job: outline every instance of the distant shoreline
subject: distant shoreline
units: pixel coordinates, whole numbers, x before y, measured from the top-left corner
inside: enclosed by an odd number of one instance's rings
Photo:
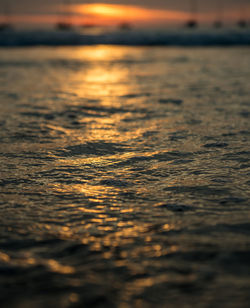
[[[219,29],[221,30],[211,29],[199,29],[191,30],[187,29],[167,30],[140,30],[124,31],[118,30],[94,34],[83,33],[75,31],[27,30],[9,30],[0,32],[0,47],[14,47],[37,46],[73,46],[96,45],[114,45],[137,46],[179,46],[188,47],[231,46],[250,46],[250,29],[226,29]]]

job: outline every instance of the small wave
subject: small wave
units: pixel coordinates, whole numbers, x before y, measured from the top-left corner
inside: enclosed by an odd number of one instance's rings
[[[88,155],[90,155],[88,154],[101,156],[106,155],[111,155],[124,152],[127,148],[123,145],[121,144],[102,142],[88,142],[85,144],[81,144],[73,146],[68,146],[70,147],[65,148],[65,150],[58,150],[58,156],[67,157],[75,156],[80,155],[84,155],[84,154]]]

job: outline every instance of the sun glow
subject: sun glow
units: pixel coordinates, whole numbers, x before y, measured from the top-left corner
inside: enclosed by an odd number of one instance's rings
[[[110,17],[117,16],[124,16],[124,6],[118,6],[106,4],[91,4],[87,5],[84,5],[83,8],[83,13],[94,15],[106,16]]]
[[[165,21],[182,20],[187,18],[187,14],[183,12],[179,12],[164,10],[149,9],[138,6],[126,5],[116,5],[112,4],[94,3],[96,4],[91,4],[73,5],[70,10],[75,13],[83,16],[88,19],[91,19],[97,23],[109,24],[113,24],[125,20],[131,22],[142,23],[161,22]]]

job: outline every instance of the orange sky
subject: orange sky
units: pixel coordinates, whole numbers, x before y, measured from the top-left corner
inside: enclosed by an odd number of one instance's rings
[[[142,7],[136,6],[117,5],[97,3],[95,4],[75,5],[71,7],[71,11],[75,13],[85,15],[85,18],[88,19],[94,23],[98,23],[107,25],[111,25],[116,24],[123,21],[141,23],[151,23],[164,22],[179,21],[183,20],[187,18],[187,13],[175,11],[161,10],[147,9]]]
[[[140,24],[143,25],[181,23],[189,18],[189,13],[180,11],[152,9],[139,6],[127,5],[121,5],[99,3],[91,4],[80,4],[62,8],[54,7],[55,13],[61,9],[61,13],[70,12],[70,22],[77,24],[87,23],[101,25],[116,25],[121,22],[130,22],[136,25]],[[10,18],[11,22],[24,23],[53,24],[58,22],[59,16],[54,14],[28,15],[21,14],[19,15],[12,15]],[[217,17],[211,13],[203,13],[198,15],[198,19],[202,21],[209,22],[213,21]],[[228,11],[226,18],[228,20],[237,20],[238,12],[233,11]],[[0,17],[0,21],[4,19]]]

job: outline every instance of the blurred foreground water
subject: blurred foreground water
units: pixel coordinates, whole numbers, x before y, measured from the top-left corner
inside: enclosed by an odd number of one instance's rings
[[[0,211],[0,292],[1,307],[29,308],[50,307],[116,307],[120,308],[179,307],[232,307],[236,308],[249,307],[250,297],[250,218],[249,195],[250,173],[249,169],[250,103],[250,48],[179,48],[94,46],[86,47],[0,49],[0,138],[1,188]]]

